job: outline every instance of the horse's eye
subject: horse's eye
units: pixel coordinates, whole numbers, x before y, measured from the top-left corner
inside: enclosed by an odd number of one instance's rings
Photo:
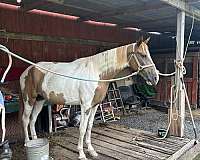
[[[146,57],[146,53],[138,52],[138,54],[142,56],[142,57]]]

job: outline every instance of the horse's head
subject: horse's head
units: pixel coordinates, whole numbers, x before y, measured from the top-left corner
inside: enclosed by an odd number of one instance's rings
[[[143,77],[147,84],[151,85],[155,85],[158,83],[159,79],[159,77],[158,72],[154,63],[150,55],[149,49],[147,44],[150,38],[149,38],[145,40],[142,39],[133,44],[131,48],[132,48],[131,51],[128,51],[128,61],[129,65],[133,70],[138,71],[139,71],[139,75],[140,75]]]

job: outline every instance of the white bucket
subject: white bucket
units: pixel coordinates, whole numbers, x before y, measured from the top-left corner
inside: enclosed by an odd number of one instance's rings
[[[49,160],[49,143],[47,139],[45,138],[38,138],[40,139],[31,140],[26,143],[26,150],[27,160]]]

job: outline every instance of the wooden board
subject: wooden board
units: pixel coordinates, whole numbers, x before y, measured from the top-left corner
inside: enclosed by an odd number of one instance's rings
[[[181,157],[182,153],[187,151],[192,146],[194,141],[184,138],[172,137],[164,139],[159,139],[155,134],[148,132],[130,128],[125,127],[117,125],[110,124],[103,126],[98,126],[93,128],[92,139],[92,143],[99,155],[96,159],[97,160],[147,160],[145,159],[151,160],[172,159],[173,157],[177,158]],[[51,146],[50,151],[52,157],[56,160],[60,160],[60,157],[64,159],[75,160],[78,158],[77,141],[78,143],[79,132],[78,128],[68,128],[63,131],[59,131],[50,137],[50,142]],[[87,151],[87,147],[88,146],[84,145],[84,149],[89,160],[94,159],[88,155]]]

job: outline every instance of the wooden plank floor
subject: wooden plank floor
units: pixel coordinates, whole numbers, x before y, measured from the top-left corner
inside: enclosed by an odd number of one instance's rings
[[[96,159],[97,160],[153,160],[170,159],[170,157],[177,156],[180,150],[184,150],[189,143],[191,143],[191,140],[174,137],[167,138],[164,140],[159,139],[155,134],[148,132],[135,129],[132,129],[117,125],[107,124],[109,125],[95,127],[93,128],[92,139],[92,143],[99,155]],[[77,148],[78,137],[79,133],[78,132],[78,128],[67,128],[66,130],[57,132],[52,136],[50,138],[50,145],[51,143],[50,152],[52,157],[56,160],[77,160],[78,155]],[[94,159],[87,154],[88,159],[90,160]],[[86,146],[84,146],[85,150],[86,152]]]

